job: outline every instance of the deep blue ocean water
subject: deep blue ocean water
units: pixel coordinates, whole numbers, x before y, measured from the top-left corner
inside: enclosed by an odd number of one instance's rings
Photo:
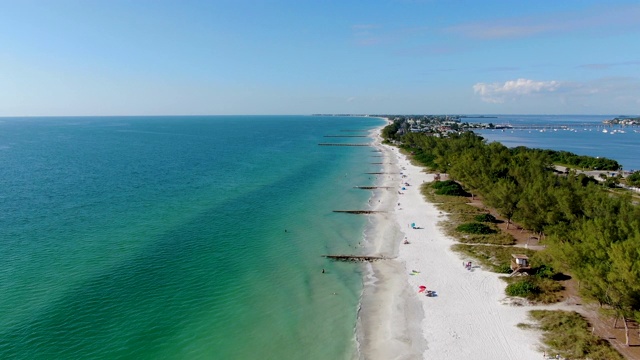
[[[257,117],[97,117],[0,119],[0,321],[0,359],[350,359],[356,350],[354,330],[362,284],[362,269],[354,264],[329,262],[321,254],[352,252],[362,238],[367,219],[330,210],[363,207],[371,193],[353,187],[374,182],[364,173],[380,170],[370,163],[371,147],[322,147],[319,142],[368,142],[363,138],[326,138],[322,136],[346,134],[341,130],[367,130],[383,124],[381,119],[348,117],[267,116]]]
[[[622,165],[624,170],[640,170],[640,126],[605,125],[601,121],[617,117],[614,115],[497,115],[497,118],[467,118],[462,121],[515,125],[549,125],[548,129],[507,130],[482,130],[476,132],[490,141],[498,141],[509,147],[522,146],[558,150],[565,150],[581,155],[586,155],[614,159]],[[559,125],[569,125],[570,130],[554,130],[550,127]]]

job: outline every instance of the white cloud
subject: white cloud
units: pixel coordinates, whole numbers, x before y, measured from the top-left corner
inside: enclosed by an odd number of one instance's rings
[[[529,79],[520,78],[515,80],[510,80],[503,83],[498,82],[490,83],[477,83],[473,85],[474,93],[479,94],[483,101],[491,103],[502,103],[507,99],[511,99],[522,96],[532,94],[553,92],[557,90],[561,87],[562,83],[558,81],[536,81]]]
[[[542,111],[546,113],[584,113],[588,108],[590,113],[611,114],[637,114],[640,95],[640,78],[629,76],[625,77],[606,77],[584,81],[555,80],[551,81],[538,81],[527,79],[519,79],[502,82],[486,83],[476,83],[473,87],[475,95],[486,104],[485,112],[518,113],[538,113]]]

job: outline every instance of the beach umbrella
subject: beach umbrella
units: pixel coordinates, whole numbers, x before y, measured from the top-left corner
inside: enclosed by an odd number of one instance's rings
[[[415,223],[411,223],[411,227],[415,227]]]
[[[419,290],[418,292],[420,293],[425,291],[426,290],[426,286],[419,286]]]

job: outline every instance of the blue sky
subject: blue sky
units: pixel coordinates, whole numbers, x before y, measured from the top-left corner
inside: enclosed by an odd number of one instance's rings
[[[425,114],[640,114],[640,2],[615,0],[461,1],[449,0],[225,1],[87,1],[0,1],[0,116],[223,114],[307,114],[314,113]]]

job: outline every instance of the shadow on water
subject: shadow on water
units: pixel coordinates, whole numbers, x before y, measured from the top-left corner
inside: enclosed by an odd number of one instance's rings
[[[225,221],[236,221],[250,214],[262,222],[280,212],[287,205],[285,201],[277,201],[266,209],[255,200],[266,197],[264,193],[287,187],[293,182],[300,181],[316,165],[309,165],[295,174],[207,210],[189,222],[158,236],[139,255],[108,270],[72,290],[38,314],[33,314],[30,320],[1,331],[0,357],[18,359],[57,358],[159,358],[165,356],[167,348],[185,348],[188,344],[175,344],[175,335],[183,330],[195,315],[211,316],[212,309],[224,307],[230,293],[244,293],[242,277],[260,264],[270,261],[259,257],[268,256],[267,243],[246,243],[260,234],[247,239],[247,228],[231,230],[216,223],[220,217],[230,217]],[[215,321],[230,323],[234,321],[233,314],[220,313],[214,315]],[[244,258],[228,253],[224,248],[233,247],[246,248]],[[217,279],[229,279],[231,270],[235,280],[219,283]],[[251,219],[245,219],[246,226],[251,228]]]

